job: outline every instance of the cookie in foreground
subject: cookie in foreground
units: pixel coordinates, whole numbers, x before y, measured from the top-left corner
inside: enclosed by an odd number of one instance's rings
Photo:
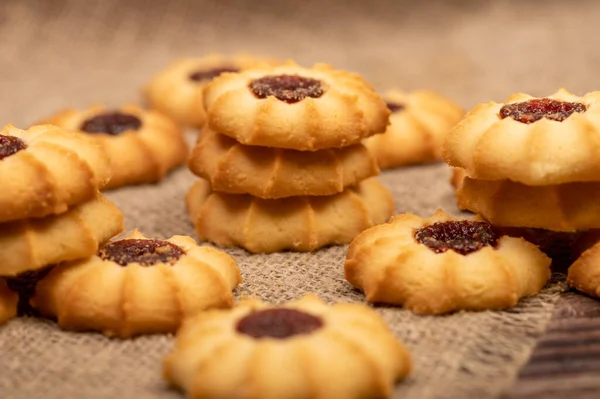
[[[280,61],[243,54],[231,56],[218,54],[210,54],[203,57],[177,59],[160,72],[144,87],[144,95],[151,108],[159,110],[183,125],[200,128],[204,125],[206,118],[203,102],[203,90],[212,79],[225,72],[237,72],[250,68],[265,66],[277,65]]]
[[[563,184],[564,183],[597,181],[600,174],[599,156],[600,152],[600,92],[592,92],[580,97],[561,89],[548,97],[538,98],[522,93],[513,95],[504,103],[491,102],[479,105],[469,112],[446,137],[443,148],[443,157],[449,165],[464,168],[470,178],[482,180],[510,180],[532,186]]]
[[[54,124],[86,135],[105,150],[109,157],[113,172],[112,177],[106,188],[110,189],[128,185],[158,182],[171,170],[185,163],[188,151],[181,128],[169,118],[158,111],[146,110],[134,105],[129,105],[114,109],[110,109],[100,106],[96,106],[83,110],[67,109],[47,118],[45,122]]]
[[[6,322],[17,315],[18,294],[9,289],[5,279],[0,278],[0,326]]]
[[[338,149],[326,149],[312,152],[243,145],[228,137],[217,133],[205,127],[202,131],[188,161],[188,165],[193,173],[208,180],[215,191],[237,194],[246,193],[260,198],[271,199],[305,195],[318,196],[337,194],[365,179],[380,174],[374,158],[363,145],[358,144]]]
[[[235,139],[242,144],[310,151],[328,148],[337,148],[359,143],[362,139],[385,131],[390,112],[381,98],[363,78],[353,73],[335,69],[323,64],[317,64],[311,68],[305,68],[290,62],[282,66],[244,71],[239,73],[226,73],[213,80],[204,90],[204,102],[210,128]]]
[[[417,91],[408,93],[397,90],[391,90],[383,95],[386,104],[392,113],[390,117],[390,123],[385,132],[366,139],[364,143],[377,159],[379,166],[384,169],[407,165],[433,162],[442,160],[441,148],[446,135],[464,116],[464,110],[449,100],[429,91]]]
[[[0,224],[0,276],[15,276],[25,271],[41,269],[51,264],[88,257],[92,255],[98,250],[99,246],[123,230],[123,215],[120,210],[100,193],[96,193],[96,197],[85,203],[78,205],[59,215],[17,221]]]
[[[485,222],[452,218],[439,209],[432,217],[424,219],[412,214],[397,215],[388,223],[368,229],[353,240],[348,249],[345,265],[345,277],[352,285],[363,290],[368,302],[401,305],[413,312],[423,314],[440,314],[463,310],[505,309],[515,306],[521,298],[538,293],[550,278],[550,259],[535,246],[521,238],[501,236],[491,224]]]
[[[112,241],[100,248],[97,254],[87,259],[60,264],[38,283],[35,294],[30,303],[43,315],[56,318],[60,327],[67,330],[84,331],[99,331],[108,336],[126,338],[140,334],[175,332],[183,320],[207,309],[231,307],[234,303],[232,291],[241,281],[239,270],[232,257],[212,247],[198,246],[192,238],[184,236],[174,236],[167,240],[148,239],[136,230],[128,238]]]
[[[267,253],[285,250],[312,251],[324,246],[335,244],[347,244],[357,235],[365,229],[386,221],[393,214],[394,202],[391,193],[373,177],[332,196],[312,196],[292,197],[273,200],[266,200],[243,194],[228,194],[212,191],[207,181],[200,180],[192,186],[186,197],[187,208],[199,238],[225,247],[240,246],[253,253]]]
[[[66,212],[68,207],[92,200],[98,190],[104,188],[111,178],[111,169],[108,156],[92,139],[80,134],[68,132],[56,126],[48,125],[35,125],[26,130],[19,129],[11,125],[7,125],[0,132],[0,208],[0,223],[10,221],[58,214]]]
[[[230,310],[209,311],[187,321],[178,333],[175,349],[164,361],[164,375],[169,382],[185,391],[189,398],[289,399],[304,398],[351,399],[386,398],[391,397],[395,383],[405,378],[411,369],[411,356],[402,343],[397,340],[377,313],[362,304],[337,304],[329,306],[313,295],[307,295],[301,299],[278,306],[267,305],[257,300],[247,300]]]

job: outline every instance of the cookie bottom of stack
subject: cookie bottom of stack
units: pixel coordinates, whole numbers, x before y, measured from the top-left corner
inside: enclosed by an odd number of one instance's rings
[[[192,186],[186,198],[187,208],[199,238],[225,247],[240,246],[254,253],[269,253],[283,250],[312,251],[331,244],[347,244],[357,235],[365,229],[384,222],[394,213],[394,202],[391,193],[373,177],[348,188],[341,193],[329,196],[302,196],[277,199],[262,199],[246,194],[229,194],[213,191],[207,181],[200,180]]]

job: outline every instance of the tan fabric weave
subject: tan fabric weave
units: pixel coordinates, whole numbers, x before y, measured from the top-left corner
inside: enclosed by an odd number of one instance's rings
[[[3,0],[0,5],[0,124],[13,123],[21,128],[64,107],[84,107],[98,102],[113,105],[139,100],[139,88],[159,69],[176,56],[197,55],[210,51],[246,51],[270,56],[295,58],[304,65],[319,60],[361,73],[381,91],[394,84],[406,89],[433,88],[468,108],[479,102],[504,99],[512,91],[527,91],[537,95],[549,94],[562,85],[577,93],[598,89],[600,79],[596,72],[594,38],[600,4],[590,1],[569,2],[477,1],[313,1],[151,1]],[[442,317],[419,317],[395,308],[377,308],[396,333],[416,355],[413,377],[398,388],[395,398],[416,399],[449,398],[495,398],[511,386],[520,366],[524,363],[549,320],[560,286],[554,284],[539,296],[526,300],[514,310],[503,312],[464,313]],[[161,378],[161,360],[174,341],[168,336],[143,337],[129,341],[109,340],[95,334],[72,334],[59,331],[51,322],[19,318],[0,329],[0,397],[13,399],[90,398],[180,398],[180,394],[167,389]],[[239,262],[245,281],[236,291],[237,296],[253,294],[270,301],[283,301],[313,290],[329,301],[362,301],[364,297],[343,279],[344,247],[334,247],[311,254],[287,253],[251,256],[241,250],[228,250]],[[182,168],[169,176],[161,185],[122,189],[108,194],[125,213],[128,230],[138,226],[145,235],[161,237],[194,233],[184,208],[184,196],[194,177]],[[449,173],[443,164],[387,172],[380,178],[395,194],[397,211],[429,215],[438,207],[457,213],[448,182]]]

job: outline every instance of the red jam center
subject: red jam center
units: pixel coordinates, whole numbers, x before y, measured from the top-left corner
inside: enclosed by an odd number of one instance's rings
[[[250,83],[249,87],[257,98],[263,99],[269,96],[273,96],[280,100],[290,104],[296,103],[302,101],[307,97],[318,98],[324,94],[324,89],[322,83],[318,79],[307,78],[296,75],[285,75],[280,75],[266,76],[262,78],[254,80]]]
[[[236,330],[240,333],[250,336],[257,339],[264,338],[270,338],[283,339],[298,335],[311,333],[323,326],[323,322],[321,318],[312,315],[298,310],[286,308],[274,308],[252,312],[237,322]]]
[[[491,224],[484,222],[462,221],[449,221],[445,222],[437,222],[431,225],[416,230],[414,234],[415,238],[421,243],[427,246],[433,251],[437,253],[443,253],[449,250],[453,250],[458,253],[464,255],[474,252],[486,246],[496,247],[500,236]]]
[[[22,140],[17,137],[11,136],[0,135],[0,161],[7,157],[16,153],[26,148],[26,144]]]
[[[500,115],[503,119],[507,117],[511,117],[515,120],[522,123],[529,124],[544,118],[556,121],[562,122],[575,112],[585,112],[587,109],[584,104],[575,102],[568,102],[546,98],[536,99],[523,102],[508,104],[504,105],[500,111]]]
[[[137,239],[125,239],[110,243],[101,248],[98,254],[102,259],[112,261],[122,266],[126,266],[130,263],[138,263],[144,266],[151,266],[157,263],[168,263],[172,265],[185,253],[180,247],[167,241],[159,240]]]
[[[90,133],[106,133],[112,135],[117,135],[129,130],[137,130],[141,127],[142,123],[140,119],[133,115],[116,112],[111,112],[98,115],[83,122],[80,129],[83,131]]]
[[[404,105],[399,103],[393,102],[386,102],[387,108],[393,113],[395,113],[403,110],[405,107]]]
[[[190,80],[198,82],[202,81],[211,80],[219,76],[223,73],[232,72],[239,72],[239,68],[229,67],[218,67],[220,68],[215,68],[207,70],[200,70],[192,73],[188,76]]]
[[[19,295],[17,307],[17,313],[20,315],[37,315],[37,313],[29,303],[30,299],[34,296],[37,283],[49,273],[53,266],[49,266],[41,269],[23,272],[13,277],[7,277],[6,281],[8,288]]]

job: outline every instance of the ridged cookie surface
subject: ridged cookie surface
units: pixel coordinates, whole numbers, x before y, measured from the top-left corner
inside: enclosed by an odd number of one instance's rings
[[[150,240],[136,231],[129,237],[103,245],[97,254],[87,259],[60,264],[38,283],[32,305],[44,315],[56,317],[59,327],[70,330],[95,330],[110,336],[125,338],[139,334],[175,332],[184,318],[195,315],[207,309],[232,307],[233,303],[232,289],[242,280],[235,260],[228,255],[211,247],[197,245],[193,239],[183,236],[174,236],[167,240]]]
[[[232,310],[214,310],[188,320],[178,333],[174,350],[164,361],[164,375],[168,381],[184,390],[191,399],[231,398],[246,399],[290,399],[307,398],[352,399],[391,398],[395,383],[405,378],[411,369],[411,356],[402,343],[397,340],[377,313],[364,305],[342,303],[329,306],[314,296],[306,296],[301,299],[278,306],[271,306],[256,300],[243,301]]]
[[[23,131],[9,124],[0,131],[0,223],[4,222],[63,213],[71,206],[93,199],[98,190],[104,188],[111,178],[111,169],[109,159],[105,151],[92,139],[84,135],[68,132],[59,127],[50,125],[37,125]]]
[[[377,224],[385,222],[393,212],[394,202],[390,192],[372,177],[336,195],[319,197],[292,197],[274,200],[266,200],[243,194],[225,194],[212,191],[209,184],[203,180],[198,181],[191,189],[186,198],[188,211],[200,239],[210,241],[222,246],[240,246],[254,253],[279,251],[289,249],[300,251],[311,251],[327,245],[348,243],[362,231]]]
[[[359,144],[338,149],[328,149],[311,152],[243,145],[228,137],[217,133],[205,127],[202,132],[188,162],[189,167],[195,174],[208,180],[215,191],[231,193],[247,193],[257,197],[268,199],[307,195],[332,195],[343,191],[346,187],[354,185],[367,178],[378,174],[379,170],[374,158],[363,145]]]
[[[25,271],[39,269],[48,265],[65,261],[89,257],[97,251],[99,246],[123,230],[123,216],[119,209],[98,192],[95,198],[83,204],[74,207],[66,212],[59,215],[0,224],[0,275],[13,276]]]

